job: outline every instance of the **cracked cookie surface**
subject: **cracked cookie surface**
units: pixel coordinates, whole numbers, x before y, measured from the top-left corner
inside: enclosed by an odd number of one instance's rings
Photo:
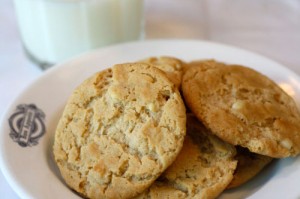
[[[215,134],[224,140],[234,145],[240,145],[248,149],[253,152],[277,158],[299,155],[300,149],[300,114],[293,99],[288,95],[275,83],[267,77],[249,68],[236,65],[227,65],[212,61],[193,63],[193,66],[187,69],[183,76],[182,89],[185,100],[188,106],[201,121]]]
[[[145,63],[150,64],[158,68],[164,72],[165,72],[168,78],[179,88],[181,84],[183,69],[186,64],[186,63],[179,59],[174,57],[166,56],[163,56],[159,57],[150,57],[140,61],[141,63]]]
[[[173,162],[181,149],[184,140],[186,129],[186,117],[185,108],[177,88],[166,76],[163,72],[147,64],[136,63],[115,65],[110,69],[105,70],[94,75],[77,87],[69,99],[57,127],[53,149],[55,160],[66,183],[73,189],[85,197],[92,198],[130,198],[142,192],[151,185],[154,180]]]
[[[189,114],[187,118],[187,133],[183,147],[177,158],[173,163],[154,183],[147,191],[135,198],[144,199],[158,199],[167,198],[171,199],[176,198],[184,199],[188,198],[201,199],[212,199],[217,197],[227,186],[231,182],[237,163],[237,161],[233,159],[236,153],[235,147],[219,139],[208,130],[193,116]]]

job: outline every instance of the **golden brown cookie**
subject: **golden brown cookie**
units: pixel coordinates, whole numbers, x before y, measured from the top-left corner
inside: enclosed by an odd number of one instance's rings
[[[233,179],[226,189],[228,189],[237,187],[245,183],[254,177],[259,173],[261,172],[264,167],[270,163],[273,159],[273,158],[250,152],[247,148],[237,147],[237,154],[235,158],[238,162],[237,167],[234,173]]]
[[[194,116],[188,115],[187,120],[187,135],[182,149],[176,160],[150,188],[137,198],[159,199],[164,198],[185,198],[206,199],[215,198],[226,188],[233,178],[233,174],[236,168],[237,162],[234,158],[236,152],[235,147],[224,142],[215,136],[200,123]]]
[[[267,77],[249,68],[236,65],[227,65],[220,63],[208,61],[210,62],[200,62],[198,66],[190,67],[183,76],[182,89],[185,100],[188,106],[203,123],[215,134],[222,139],[234,145],[240,145],[249,149],[250,151],[269,156],[278,158],[298,155],[300,151],[300,114],[293,99],[288,95],[275,83]]]
[[[191,67],[198,66],[202,64],[217,65],[221,63],[217,62],[213,59],[200,59],[198,60],[194,60],[185,64],[185,67],[183,69],[183,73],[184,73]]]
[[[66,183],[73,189],[84,196],[90,198],[130,198],[142,192],[152,184],[156,179],[176,158],[182,147],[186,130],[186,117],[184,105],[177,88],[166,76],[163,72],[156,68],[147,64],[136,63],[134,64],[120,64],[96,74],[85,81],[75,90],[68,101],[56,130],[53,152],[55,160]]]
[[[167,77],[179,88],[181,83],[183,70],[185,63],[181,60],[177,58],[173,57],[166,56],[163,56],[159,57],[150,57],[140,61],[141,63],[145,63],[153,65],[166,73]]]

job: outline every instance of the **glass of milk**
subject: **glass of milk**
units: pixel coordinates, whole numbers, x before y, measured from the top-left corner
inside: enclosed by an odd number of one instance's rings
[[[92,49],[116,43],[141,39],[143,38],[144,21],[143,12],[144,3],[143,0],[14,0],[17,18],[19,23],[19,27],[24,48],[26,53],[30,59],[44,69],[73,56]]]

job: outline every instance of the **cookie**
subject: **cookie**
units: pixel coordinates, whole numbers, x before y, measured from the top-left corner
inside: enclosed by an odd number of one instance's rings
[[[199,119],[215,134],[226,142],[248,148],[250,151],[271,157],[280,158],[297,155],[300,151],[300,114],[293,99],[287,94],[275,83],[267,77],[252,69],[246,67],[235,65],[227,65],[220,63],[210,61],[208,62],[199,62],[199,65],[191,67],[183,74],[182,89],[186,104]]]
[[[169,184],[166,182],[155,181],[151,186],[150,188],[140,195],[134,198],[135,199],[166,199],[184,199],[188,198],[186,193],[183,191],[171,185],[167,185]]]
[[[185,67],[183,69],[183,73],[185,73],[190,67],[202,65],[200,64],[204,63],[202,64],[216,65],[221,63],[217,62],[213,59],[200,59],[198,60],[194,60],[185,64]]]
[[[185,63],[181,60],[177,58],[173,57],[166,56],[163,56],[159,57],[150,57],[140,61],[141,63],[145,63],[153,65],[166,73],[167,77],[179,88],[181,83],[183,70]]]
[[[235,158],[238,162],[237,167],[234,174],[233,179],[228,186],[227,189],[229,189],[237,187],[247,182],[261,172],[263,168],[269,164],[273,159],[273,158],[266,156],[264,156],[259,154],[251,153],[248,149],[240,147],[237,147],[237,154]]]
[[[137,198],[159,199],[164,198],[192,198],[199,199],[204,198],[206,199],[215,198],[226,188],[233,178],[233,174],[237,165],[237,161],[233,159],[236,153],[235,147],[224,142],[215,136],[200,123],[194,116],[188,115],[187,120],[187,135],[184,142],[182,150],[175,161],[150,188]]]
[[[186,116],[184,104],[178,90],[162,71],[150,65],[138,63],[130,64],[116,65],[92,76],[76,88],[67,103],[56,130],[53,151],[55,160],[66,183],[73,189],[85,197],[92,198],[130,198],[142,192],[152,184],[156,179],[176,158],[182,147],[186,131]]]

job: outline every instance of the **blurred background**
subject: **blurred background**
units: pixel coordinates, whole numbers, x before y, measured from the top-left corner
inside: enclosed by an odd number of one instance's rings
[[[300,0],[162,0],[145,0],[144,10],[145,24],[145,39],[193,39],[208,40],[232,45],[256,52],[268,57],[282,64],[300,75]],[[11,0],[0,0],[0,108],[0,114],[2,114],[6,107],[18,94],[21,90],[33,80],[45,72],[29,61],[24,54],[20,38],[13,1]],[[7,184],[2,174],[0,172],[0,188],[1,198],[18,198]]]

